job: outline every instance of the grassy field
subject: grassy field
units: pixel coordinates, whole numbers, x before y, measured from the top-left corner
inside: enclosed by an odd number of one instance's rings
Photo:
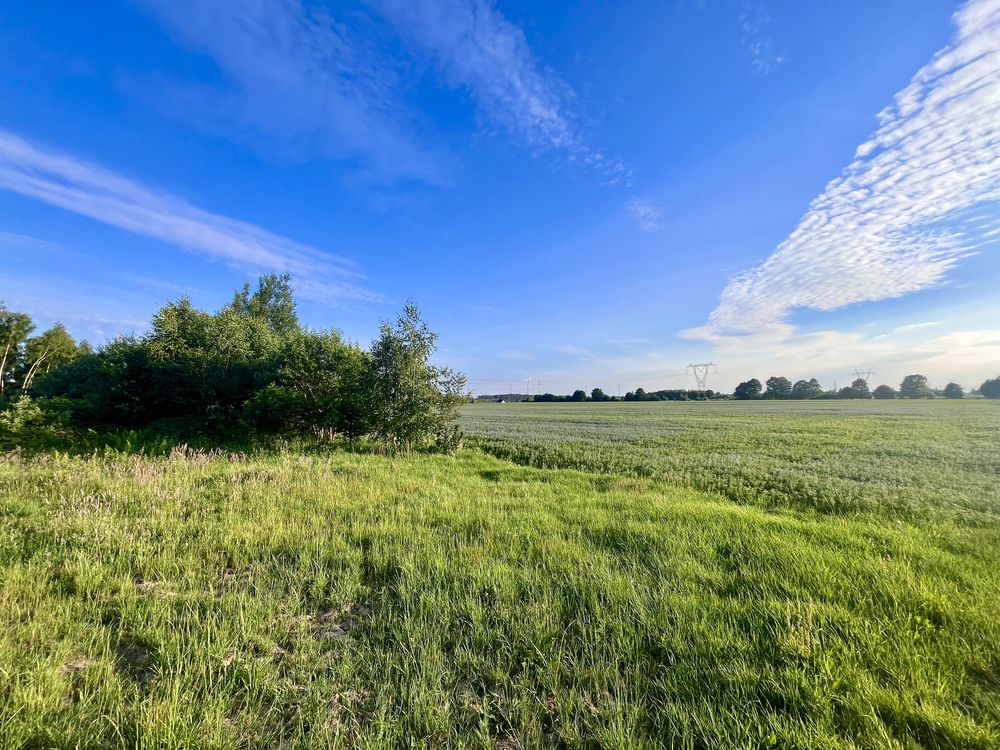
[[[522,464],[543,467],[575,468],[629,476],[650,477],[717,494],[740,504],[840,514],[870,513],[879,518],[996,524],[1000,513],[1000,401],[858,401],[527,404],[477,405],[465,410],[464,427],[487,452]]]
[[[997,748],[1000,744],[1000,411],[995,402],[917,404],[598,404],[470,406],[463,418],[475,444],[455,457],[416,455],[396,459],[348,452],[288,451],[249,456],[178,451],[166,458],[6,454],[0,461],[0,747],[133,747],[820,748]]]

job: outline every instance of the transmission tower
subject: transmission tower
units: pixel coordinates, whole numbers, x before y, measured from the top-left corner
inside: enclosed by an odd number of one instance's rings
[[[870,369],[866,371],[860,371],[856,369],[854,372],[855,377],[863,380],[867,383],[869,382],[871,377],[874,373]]]
[[[693,372],[699,391],[706,391],[707,376],[711,372],[718,372],[714,362],[708,362],[706,363],[688,363],[686,370],[688,372]]]

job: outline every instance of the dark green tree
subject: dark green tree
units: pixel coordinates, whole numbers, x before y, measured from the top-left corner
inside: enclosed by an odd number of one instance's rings
[[[371,352],[369,377],[370,389],[371,428],[377,439],[391,451],[407,451],[433,444],[444,449],[453,449],[460,443],[460,435],[455,420],[459,406],[464,400],[464,377],[448,369],[432,366],[430,359],[435,350],[437,337],[420,317],[417,307],[408,302],[394,327],[386,322],[381,326],[379,339],[374,343]]]
[[[944,398],[955,399],[962,399],[964,396],[964,390],[958,383],[950,382],[945,387],[943,392]]]
[[[792,389],[791,398],[801,400],[811,399],[818,396],[822,393],[822,389],[818,381],[814,377],[808,381],[804,380],[799,380],[793,385]]]
[[[0,303],[0,397],[15,387],[16,383],[16,374],[23,370],[24,347],[28,337],[35,327],[33,322],[28,315],[12,311]]]
[[[791,398],[793,388],[792,384],[787,378],[776,376],[768,378],[766,382],[766,389],[762,397],[766,399],[786,399]]]
[[[896,393],[894,389],[887,385],[883,385],[876,387],[873,393],[873,398],[882,400],[895,399],[896,397]]]
[[[581,402],[586,401],[587,396],[585,391],[581,389],[576,389],[572,394],[569,400],[575,402]]]
[[[246,403],[244,413],[246,420],[256,428],[267,432],[299,434],[313,432],[336,433],[342,422],[341,414],[344,391],[343,375],[345,357],[353,348],[345,345],[335,331],[316,333],[294,328],[281,342],[279,350],[276,354],[273,377],[264,387],[255,390]]]
[[[597,402],[601,402],[610,400],[610,399],[600,387],[592,389],[591,396],[590,395],[591,400]]]
[[[760,398],[762,386],[759,380],[755,378],[741,383],[734,389],[734,398],[741,400],[751,400]]]
[[[238,429],[246,402],[275,378],[283,340],[295,335],[297,330],[273,331],[265,317],[245,314],[231,305],[214,315],[194,308],[187,298],[163,306],[154,316],[152,331],[143,342],[148,352],[151,378],[156,385],[148,396],[147,413],[150,418],[190,419],[203,422],[215,430]]]
[[[850,398],[863,399],[868,399],[872,398],[867,381],[862,378],[857,378],[852,383],[850,387],[853,394]]]
[[[286,334],[297,330],[299,326],[294,298],[289,275],[268,274],[259,278],[257,290],[251,295],[249,281],[235,295],[227,309],[243,317],[252,317],[262,319],[271,331],[282,334]]]
[[[983,397],[993,399],[1000,398],[1000,376],[995,377],[997,378],[988,379],[982,383],[979,390]]]
[[[934,394],[927,384],[927,378],[919,374],[912,374],[906,376],[901,383],[898,394],[900,398],[916,399],[919,398],[934,398]]]
[[[61,400],[67,403],[69,416],[78,427],[122,426],[131,428],[144,426],[160,415],[153,414],[160,384],[154,379],[147,348],[142,340],[129,336],[114,339],[95,353],[82,356],[38,379],[32,391],[38,399]]]
[[[80,353],[78,345],[62,323],[56,323],[53,327],[34,337],[27,339],[24,346],[21,387],[24,392],[29,391],[35,379],[46,374],[78,357]]]

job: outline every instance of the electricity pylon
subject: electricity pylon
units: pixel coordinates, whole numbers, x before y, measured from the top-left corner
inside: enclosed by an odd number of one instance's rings
[[[867,383],[869,382],[871,377],[874,373],[870,369],[866,371],[860,371],[856,369],[853,374],[858,378],[863,380]]]
[[[693,373],[698,387],[698,391],[706,391],[707,378],[711,367],[711,372],[718,372],[714,362],[708,362],[706,363],[688,363],[686,370]]]

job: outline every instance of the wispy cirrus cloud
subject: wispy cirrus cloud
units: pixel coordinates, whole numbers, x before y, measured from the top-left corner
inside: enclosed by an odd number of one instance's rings
[[[376,17],[332,8],[319,9],[300,0],[222,0],[207,3],[196,0],[141,0],[179,43],[212,59],[224,79],[215,85],[159,78],[152,83],[184,118],[195,117],[219,129],[246,131],[288,145],[294,150],[354,163],[375,180],[410,179],[434,185],[450,185],[455,167],[455,156],[421,138],[421,114],[407,99],[413,65],[406,55],[430,61],[445,85],[466,91],[475,103],[481,124],[501,130],[534,150],[560,152],[600,174],[606,183],[626,184],[631,170],[623,163],[584,143],[574,116],[574,92],[569,85],[535,58],[521,29],[507,20],[489,0],[365,0]],[[405,49],[398,49],[389,27],[395,29]]]
[[[125,281],[135,286],[159,290],[173,295],[182,296],[189,296],[203,292],[196,287],[184,284],[179,284],[162,279],[139,275],[125,274],[121,278]]]
[[[813,202],[795,230],[763,264],[729,281],[706,327],[685,331],[687,337],[713,338],[723,334],[770,330],[781,336],[789,312],[797,308],[831,310],[855,303],[897,297],[936,285],[961,258],[974,251],[1000,224],[1000,17],[1000,0],[971,0],[954,15],[957,30],[951,42],[923,67],[879,116],[880,126],[871,138],[857,149],[855,160]]]
[[[937,321],[927,321],[925,322],[913,323],[900,326],[893,329],[892,334],[898,334],[906,333],[929,327],[942,325]]]
[[[294,276],[296,289],[305,296],[331,305],[350,300],[377,300],[379,296],[361,286],[362,274],[354,262],[270,232],[252,224],[205,211],[167,193],[151,189],[95,164],[38,147],[8,131],[0,130],[0,187],[97,220],[106,224],[207,256],[256,273],[267,271],[287,272]]]
[[[467,91],[474,102],[482,120],[503,130],[532,149],[561,152],[595,170],[610,184],[628,184],[631,178],[630,167],[586,144],[580,133],[574,114],[575,95],[571,87],[553,71],[545,67],[536,59],[521,29],[506,19],[490,0],[367,0],[368,4],[394,25],[401,37],[415,55],[429,58],[448,85]]]
[[[57,243],[24,234],[0,230],[0,249],[13,253],[17,252],[46,253],[57,252],[61,253],[66,250]]]
[[[216,85],[161,78],[148,83],[184,117],[194,117],[217,129],[234,130],[239,138],[245,131],[284,145],[286,151],[350,162],[377,181],[408,179],[437,185],[449,183],[452,165],[450,156],[421,142],[405,104],[401,100],[397,61],[351,30],[330,13],[294,0],[141,0],[178,42],[194,51],[208,56],[216,65],[223,79]]]
[[[661,229],[662,211],[658,205],[647,199],[638,198],[630,201],[626,204],[626,208],[635,220],[641,229],[646,232],[653,232]]]

